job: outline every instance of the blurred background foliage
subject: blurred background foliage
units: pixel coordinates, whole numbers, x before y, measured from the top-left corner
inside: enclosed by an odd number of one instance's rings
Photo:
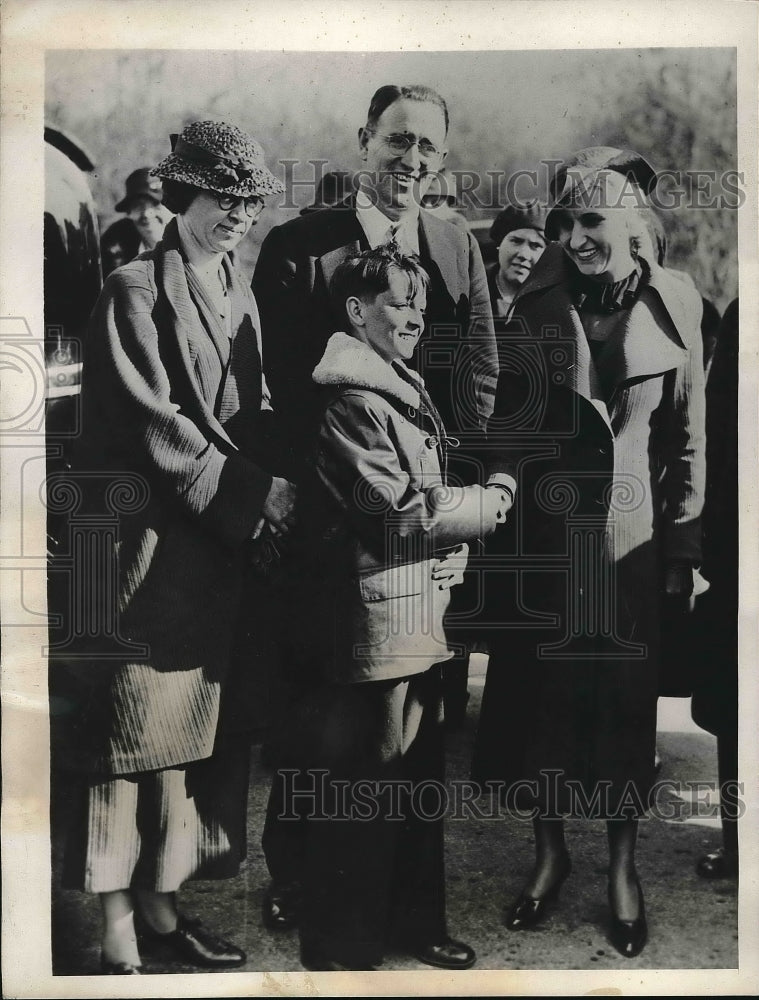
[[[227,120],[254,134],[264,146],[269,166],[279,177],[297,180],[281,203],[274,197],[238,254],[242,268],[251,274],[260,243],[267,231],[313,201],[314,181],[324,169],[358,169],[357,135],[374,89],[386,82],[423,82],[442,92],[451,113],[448,167],[478,174],[464,205],[469,219],[492,216],[506,193],[505,178],[520,170],[539,171],[536,187],[525,181],[516,187],[518,196],[545,195],[549,173],[539,162],[559,159],[584,145],[620,145],[639,150],[659,170],[715,172],[714,196],[725,194],[719,178],[737,167],[736,72],[735,49],[692,49],[326,53],[303,52],[110,50],[48,51],[46,69],[46,121],[70,131],[83,142],[97,165],[91,181],[103,228],[117,217],[112,207],[123,195],[125,177],[137,167],[155,164],[170,151],[168,136],[190,121],[207,118]],[[669,243],[668,265],[689,271],[702,294],[723,310],[738,289],[737,212],[727,207],[690,207],[686,204],[661,213]]]

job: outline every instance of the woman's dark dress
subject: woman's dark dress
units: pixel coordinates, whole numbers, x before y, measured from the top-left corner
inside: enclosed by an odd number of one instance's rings
[[[698,522],[703,496],[703,384],[697,294],[655,266],[651,277],[606,313],[578,295],[575,271],[558,247],[547,250],[517,303],[514,318],[501,344],[502,370],[489,436],[494,468],[514,473],[520,486],[507,533],[494,538],[487,601],[491,654],[474,759],[474,778],[505,783],[507,804],[538,800],[547,811],[600,818],[639,816],[646,808],[653,779],[658,671],[660,591],[664,561],[699,559]],[[604,342],[589,343],[587,332],[595,329]]]

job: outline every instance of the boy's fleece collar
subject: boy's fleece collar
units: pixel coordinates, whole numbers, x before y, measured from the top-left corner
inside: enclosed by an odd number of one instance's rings
[[[343,332],[335,332],[327,343],[323,357],[313,372],[312,379],[319,385],[336,385],[371,390],[393,397],[403,404],[419,410],[421,402],[420,391],[404,379],[408,377],[411,382],[421,383],[420,376],[398,360],[391,366],[366,344]],[[396,371],[394,365],[403,371],[403,377]]]

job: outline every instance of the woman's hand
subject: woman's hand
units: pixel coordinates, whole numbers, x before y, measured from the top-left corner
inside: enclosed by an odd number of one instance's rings
[[[284,478],[274,477],[270,490],[262,509],[262,517],[270,523],[275,534],[286,535],[292,528],[295,522],[294,510],[297,492],[296,486]]]
[[[464,575],[468,559],[469,547],[467,543],[463,543],[445,555],[434,560],[432,564],[432,580],[437,583],[438,589],[443,590],[449,589],[454,586],[463,583]]]

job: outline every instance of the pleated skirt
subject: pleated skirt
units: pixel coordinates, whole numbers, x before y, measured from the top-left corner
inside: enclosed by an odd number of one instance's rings
[[[72,824],[68,834],[63,874],[63,887],[97,893],[131,889],[173,892],[189,879],[215,879],[235,877],[246,855],[246,825],[251,743],[244,734],[226,737],[210,758],[171,768],[115,777],[85,776],[78,789]]]

